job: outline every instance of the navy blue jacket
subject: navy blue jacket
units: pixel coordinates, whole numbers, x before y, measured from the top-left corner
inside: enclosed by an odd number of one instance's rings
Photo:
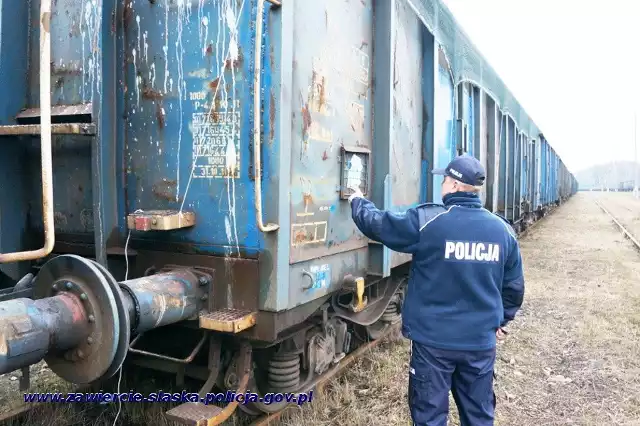
[[[360,231],[370,239],[381,243],[393,250],[413,255],[407,293],[402,311],[404,337],[434,348],[456,350],[484,350],[493,348],[496,343],[496,330],[511,320],[522,305],[524,293],[524,281],[521,255],[515,233],[507,221],[483,208],[480,198],[474,193],[456,192],[443,197],[444,205],[425,204],[399,214],[379,210],[369,201],[363,198],[355,198],[352,202],[352,217]]]

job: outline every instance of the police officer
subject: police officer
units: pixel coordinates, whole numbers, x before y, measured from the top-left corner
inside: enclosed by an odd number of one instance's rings
[[[505,219],[484,209],[478,194],[485,180],[485,172],[479,161],[472,156],[462,155],[453,159],[445,169],[433,170],[432,174],[444,176],[442,184],[442,204],[425,204],[399,214],[379,210],[355,187],[350,199],[353,220],[361,232],[370,239],[381,243],[393,250],[413,255],[410,279],[402,312],[402,332],[411,342],[411,352],[408,399],[414,425],[427,426],[446,426],[449,407],[448,395],[451,390],[460,415],[461,426],[476,426],[493,425],[495,404],[493,388],[493,373],[496,354],[496,340],[504,338],[504,326],[513,318],[523,303],[524,285],[522,261],[518,243],[513,229]]]

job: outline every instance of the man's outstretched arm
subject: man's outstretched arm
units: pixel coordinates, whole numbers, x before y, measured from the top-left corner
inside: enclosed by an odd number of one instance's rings
[[[350,200],[352,212],[352,217],[356,225],[361,232],[370,239],[379,242],[395,251],[406,253],[413,253],[420,240],[420,232],[419,217],[416,209],[409,209],[406,213],[398,214],[377,209],[372,202],[362,197],[355,197]]]

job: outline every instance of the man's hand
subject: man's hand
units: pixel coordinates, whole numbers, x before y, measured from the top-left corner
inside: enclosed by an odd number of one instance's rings
[[[360,186],[354,185],[350,185],[348,188],[352,190],[354,190],[353,191],[352,195],[351,195],[348,200],[350,204],[354,198],[364,198],[364,196],[359,187]]]
[[[507,332],[503,328],[499,327],[496,332],[496,337],[498,341],[502,341],[506,338]]]

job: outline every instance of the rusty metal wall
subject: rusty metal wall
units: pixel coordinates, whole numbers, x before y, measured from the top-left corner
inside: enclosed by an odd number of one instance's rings
[[[125,44],[125,108],[127,115],[125,146],[127,211],[162,209],[196,211],[197,223],[194,228],[163,235],[140,235],[136,238],[187,242],[198,246],[200,251],[236,256],[250,252],[256,253],[262,242],[255,225],[251,163],[253,47],[256,33],[247,29],[254,25],[254,1],[208,1],[150,2],[146,0],[127,0],[124,18]],[[266,167],[265,180],[271,176]]]
[[[295,263],[315,258],[339,253],[367,246],[367,241],[357,230],[350,218],[351,212],[348,203],[339,199],[339,190],[341,183],[342,147],[372,148],[371,56],[372,52],[373,19],[372,0],[357,2],[346,2],[342,0],[329,0],[321,2],[294,2],[294,53],[292,98],[293,110],[291,186],[291,239],[290,262]]]
[[[97,51],[103,10],[101,1],[79,0],[58,0],[53,2],[51,13],[51,81],[52,105],[74,105],[90,102],[95,95],[95,70],[100,52]],[[39,107],[39,35],[40,1],[30,1],[30,25],[29,78],[28,108]]]

